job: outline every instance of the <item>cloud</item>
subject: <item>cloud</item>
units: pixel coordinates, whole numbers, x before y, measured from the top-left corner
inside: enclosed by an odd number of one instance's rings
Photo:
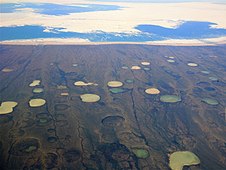
[[[41,11],[41,9],[25,8],[25,6],[20,6],[20,12],[18,9],[12,13],[1,13],[1,20],[0,25],[1,27],[24,26],[40,26],[40,33],[46,33],[46,35],[56,36],[65,33],[68,37],[71,33],[79,35],[91,34],[99,31],[97,39],[102,35],[101,32],[110,35],[114,34],[115,40],[123,37],[125,41],[130,40],[136,40],[136,38],[146,37],[146,40],[154,37],[154,39],[163,37],[163,35],[155,34],[151,32],[147,33],[143,33],[143,30],[136,28],[140,25],[152,25],[158,26],[162,29],[168,29],[168,31],[178,30],[183,23],[188,21],[192,21],[216,23],[215,25],[209,25],[213,28],[226,28],[226,21],[223,16],[226,16],[226,5],[222,4],[215,4],[207,2],[171,3],[134,3],[110,2],[90,1],[80,0],[76,1],[76,4],[69,0],[54,0],[50,2],[60,5],[67,6],[77,5],[79,7],[86,8],[95,2],[95,4],[101,5],[105,4],[106,5],[120,6],[122,8],[112,11],[93,11],[77,13],[68,13],[65,15],[50,15],[45,12]],[[22,0],[13,1],[11,0],[3,0],[0,2],[14,2],[20,4]],[[31,2],[47,2],[43,0],[34,0]],[[108,41],[109,36],[106,36],[102,39]],[[24,1],[29,2],[29,0],[23,0]],[[91,40],[95,40],[95,38]]]

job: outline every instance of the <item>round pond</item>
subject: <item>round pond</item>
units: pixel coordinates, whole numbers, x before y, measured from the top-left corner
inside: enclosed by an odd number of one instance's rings
[[[150,94],[159,94],[161,92],[156,88],[149,88],[145,90],[145,93]]]
[[[138,158],[144,159],[149,157],[150,156],[148,151],[145,149],[137,149],[139,148],[131,150],[133,151],[133,152],[136,156]]]
[[[123,86],[123,83],[119,81],[110,81],[106,84],[110,87],[119,87]]]
[[[7,114],[13,112],[13,108],[17,106],[18,103],[17,102],[9,101],[5,101],[7,102],[2,102],[0,106],[0,114]]]
[[[209,98],[203,98],[202,101],[203,102],[210,105],[218,105],[219,103],[217,100]]]
[[[134,70],[140,70],[142,68],[139,66],[132,66],[131,69]]]
[[[191,67],[197,67],[199,65],[195,63],[188,63],[187,65]]]
[[[34,88],[33,91],[33,93],[41,93],[45,90],[42,88]]]
[[[144,61],[140,63],[145,66],[151,65],[150,64],[150,62]]]
[[[42,106],[47,102],[43,99],[39,98],[35,99],[31,99],[29,102],[29,106],[32,107],[38,107]]]
[[[172,170],[182,170],[184,166],[188,166],[201,164],[200,163],[200,161],[198,157],[193,153],[189,151],[179,151],[175,152],[171,154],[169,160],[170,158],[169,165]]]
[[[30,87],[34,87],[40,85],[41,81],[42,80],[34,80],[33,82],[29,84]]]
[[[162,102],[169,103],[174,103],[182,101],[180,100],[182,99],[178,96],[174,95],[164,95],[160,97],[160,101]]]
[[[100,96],[99,96],[95,94],[82,94],[84,95],[80,95],[81,100],[84,102],[90,103],[99,101],[100,100]]]

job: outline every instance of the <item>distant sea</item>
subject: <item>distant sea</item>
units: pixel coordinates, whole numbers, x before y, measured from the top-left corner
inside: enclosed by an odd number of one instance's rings
[[[100,31],[88,33],[68,32],[63,31],[64,28],[48,28],[48,32],[45,32],[46,28],[38,25],[15,26],[13,27],[0,27],[0,41],[11,40],[31,39],[44,38],[77,38],[86,39],[92,42],[139,42],[154,41],[172,39],[193,39],[214,38],[224,36],[226,36],[226,29],[220,29],[211,27],[215,23],[205,22],[196,22],[190,21],[182,24],[176,28],[167,28],[156,25],[138,25],[135,29],[139,30],[139,33],[108,33]]]
[[[171,39],[193,39],[214,38],[226,36],[226,29],[213,28],[212,26],[216,25],[215,23],[207,22],[188,21],[184,22],[176,28],[166,28],[161,26],[155,25],[145,25],[141,24],[136,26],[137,33],[129,33],[107,32],[101,31],[83,33],[77,32],[65,32],[65,28],[58,28],[54,27],[50,28],[47,28],[41,25],[29,25],[20,26],[0,27],[0,41],[11,40],[24,40],[42,38],[75,38],[86,39],[92,42],[138,42],[155,41]],[[35,13],[46,15],[58,16],[63,15],[68,15],[72,13],[92,12],[97,11],[101,11],[118,10],[122,9],[122,7],[115,5],[89,4],[83,4],[67,5],[48,3],[4,3],[0,5],[0,13],[13,13],[18,12],[19,9],[33,9]],[[118,1],[116,0],[105,0],[108,1]],[[144,0],[142,1],[153,2],[148,0]],[[171,2],[177,2],[176,0]]]

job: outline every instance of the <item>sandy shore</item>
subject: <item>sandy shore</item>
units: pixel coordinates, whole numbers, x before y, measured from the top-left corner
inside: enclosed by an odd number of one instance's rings
[[[190,40],[184,39],[175,39],[159,41],[139,42],[91,42],[85,39],[73,38],[63,39],[59,38],[53,39],[50,38],[46,39],[39,39],[23,40],[19,40],[1,41],[0,44],[3,45],[5,44],[10,45],[95,45],[114,44],[137,44],[156,45],[161,45],[180,46],[207,46],[222,45],[226,45],[226,37],[221,37],[219,38],[203,39],[199,40],[195,39]]]

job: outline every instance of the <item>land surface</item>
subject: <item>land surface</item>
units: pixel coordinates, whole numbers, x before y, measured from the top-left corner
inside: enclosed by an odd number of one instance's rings
[[[0,169],[101,169],[106,170],[115,169],[169,170],[169,154],[178,151],[191,151],[199,157],[202,164],[189,168],[193,170],[223,170],[226,166],[226,124],[225,120],[226,94],[226,46],[179,47],[175,46],[163,46],[114,44],[110,45],[5,45],[0,45],[0,70],[4,69],[9,72],[0,71],[0,102],[7,101],[14,101],[19,103],[11,114],[0,115]],[[124,82],[121,93],[111,93],[106,83],[113,80]],[[80,94],[93,93],[101,97],[100,101],[93,103],[85,103],[81,101]],[[181,101],[176,103],[164,103],[160,101],[160,95],[177,95],[181,97]],[[36,108],[31,108],[28,103],[31,98],[44,98],[47,103],[43,106]],[[38,94],[32,92],[33,88],[28,85],[35,80],[42,80],[38,87],[44,89],[43,93]],[[80,81],[97,83],[97,86],[91,86],[77,87],[73,85],[75,81]],[[145,94],[145,89],[153,87],[160,89],[160,94],[154,95]],[[218,100],[219,105],[209,105],[201,101],[204,97]],[[133,152],[137,149],[145,149],[145,158],[139,158]],[[175,63],[167,62],[169,56],[174,56]],[[151,66],[141,66],[142,61],[149,61]],[[131,66],[140,66],[142,70],[131,70]],[[187,63],[197,63],[198,67],[189,67]],[[219,80],[212,81],[208,78],[215,77]],[[208,71],[210,74],[205,74],[200,71]]]

